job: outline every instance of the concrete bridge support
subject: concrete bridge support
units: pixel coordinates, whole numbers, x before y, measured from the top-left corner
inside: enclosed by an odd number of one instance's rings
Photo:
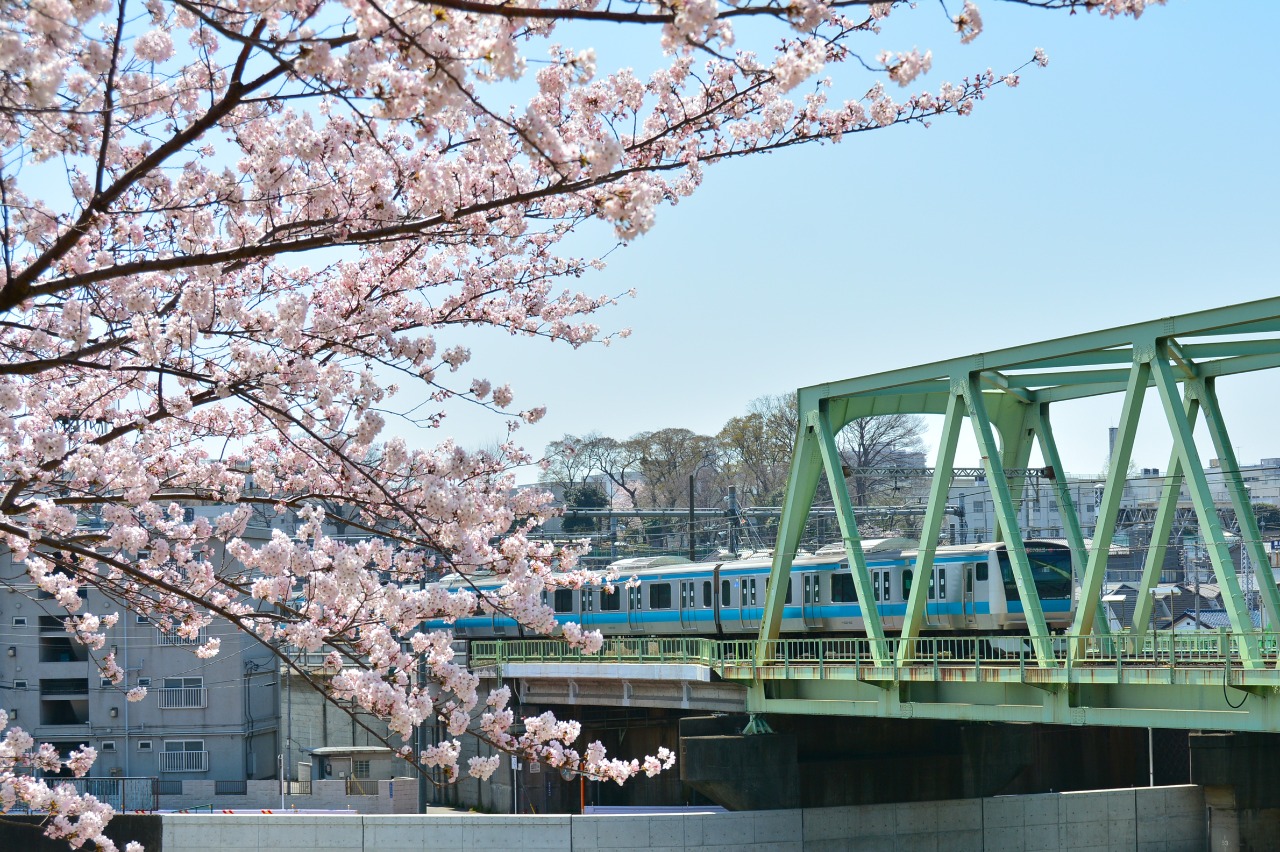
[[[1250,852],[1275,849],[1280,841],[1280,736],[1272,734],[1236,733],[1198,733],[1191,736],[1191,773],[1194,783],[1203,785],[1208,816],[1211,849]]]
[[[775,734],[743,735],[746,716],[723,716],[681,719],[681,777],[684,782],[726,808],[832,807],[1143,786],[1150,784],[1146,729],[957,723],[933,721],[770,716],[768,722]],[[1156,732],[1156,784],[1185,783],[1189,779],[1184,734]]]

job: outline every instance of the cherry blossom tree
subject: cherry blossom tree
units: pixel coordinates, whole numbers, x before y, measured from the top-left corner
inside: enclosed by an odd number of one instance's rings
[[[909,91],[931,64],[930,52],[867,49],[891,15],[915,14],[907,3],[858,0],[510,0],[17,0],[0,7],[0,359],[0,537],[33,584],[69,611],[68,630],[99,652],[118,615],[84,611],[78,593],[85,585],[189,638],[217,617],[278,648],[331,649],[333,699],[349,699],[405,737],[424,719],[444,719],[450,739],[401,754],[408,763],[459,777],[457,737],[470,732],[505,750],[616,781],[671,765],[669,752],[638,762],[609,758],[596,743],[577,749],[578,726],[548,717],[527,720],[517,737],[505,693],[477,696],[477,679],[452,659],[448,633],[419,630],[422,621],[497,609],[591,651],[601,638],[555,621],[538,597],[547,584],[601,582],[576,569],[576,552],[553,550],[528,535],[548,512],[546,497],[512,490],[511,468],[529,461],[513,440],[492,452],[467,452],[446,439],[424,449],[450,403],[485,406],[517,426],[544,413],[468,367],[467,331],[484,326],[578,346],[612,339],[591,320],[616,298],[562,288],[601,263],[561,250],[574,226],[601,219],[625,242],[647,231],[659,207],[693,193],[709,163],[969,112],[995,87],[1017,84],[1018,68]],[[26,805],[53,813],[46,833],[111,849],[101,832],[110,808],[22,773],[25,767],[88,769],[88,751],[62,757],[10,727],[0,750],[0,810]],[[665,59],[655,73],[598,73],[595,53],[557,42],[614,23],[652,31]],[[416,587],[425,570],[498,577],[497,594]],[[1008,0],[1041,7],[1138,16],[1146,0]],[[297,517],[297,529],[251,544],[243,534],[253,511]],[[845,63],[867,68],[870,88],[834,97],[823,70]],[[951,12],[960,42],[982,31],[980,10],[968,1]],[[374,536],[358,545],[328,535],[327,514]],[[769,39],[756,52],[732,40],[744,18]],[[185,519],[182,506],[197,502],[225,507],[216,518]],[[96,655],[102,675],[120,681],[122,669],[110,654]],[[498,760],[475,758],[468,771],[483,778]]]

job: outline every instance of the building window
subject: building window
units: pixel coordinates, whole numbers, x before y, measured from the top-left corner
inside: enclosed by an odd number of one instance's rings
[[[106,752],[112,752],[116,751],[116,745],[115,741],[103,741],[101,744],[101,751]]]
[[[985,511],[985,505],[983,500],[974,500],[972,504],[972,512],[981,512]]]
[[[367,760],[353,760],[353,777],[358,778],[371,778],[371,761]]]
[[[25,616],[15,616],[12,620],[12,626],[17,627],[23,627],[27,626],[28,621]]]
[[[160,755],[159,768],[161,772],[208,772],[208,752],[204,749],[204,740],[164,740],[164,750]]]
[[[152,751],[153,747],[153,740],[139,740],[137,744],[137,749],[140,751]]]
[[[163,679],[162,687],[159,691],[159,705],[161,709],[184,709],[203,708],[207,706],[203,677],[175,677]]]

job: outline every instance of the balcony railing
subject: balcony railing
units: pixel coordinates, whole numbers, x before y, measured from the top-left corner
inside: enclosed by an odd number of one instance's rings
[[[204,631],[200,631],[196,638],[187,638],[173,631],[158,631],[158,640],[157,644],[161,646],[191,646],[203,644],[205,640]]]
[[[176,751],[176,752],[159,752],[159,772],[208,772],[208,751]]]
[[[183,688],[164,688],[157,690],[159,697],[159,708],[164,709],[192,709],[205,708],[207,704],[206,687],[185,687]]]

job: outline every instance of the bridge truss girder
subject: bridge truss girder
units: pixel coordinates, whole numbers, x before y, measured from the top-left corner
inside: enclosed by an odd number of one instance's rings
[[[1168,534],[1185,483],[1233,631],[1241,639],[1240,660],[1245,669],[1265,667],[1192,431],[1202,419],[1213,442],[1271,625],[1280,624],[1280,600],[1252,513],[1217,396],[1217,378],[1280,367],[1280,297],[1057,339],[800,389],[798,428],[755,658],[760,665],[768,661],[770,641],[778,638],[791,564],[821,477],[830,487],[858,600],[874,601],[870,575],[835,444],[836,433],[857,418],[895,414],[942,414],[944,422],[901,639],[917,637],[924,623],[925,602],[959,434],[967,421],[977,442],[997,522],[997,536],[1005,542],[1038,668],[1072,666],[1055,657],[1016,515],[1032,444],[1038,444],[1053,479],[1081,589],[1071,633],[1077,637],[1105,629],[1105,618],[1098,617],[1102,587],[1138,423],[1147,389],[1156,388],[1174,447],[1156,514],[1153,543],[1144,566],[1131,636],[1142,637]],[[1087,548],[1049,420],[1053,402],[1123,393],[1122,413],[1091,545]],[[864,621],[877,666],[895,665],[892,648],[875,607],[863,606]]]

